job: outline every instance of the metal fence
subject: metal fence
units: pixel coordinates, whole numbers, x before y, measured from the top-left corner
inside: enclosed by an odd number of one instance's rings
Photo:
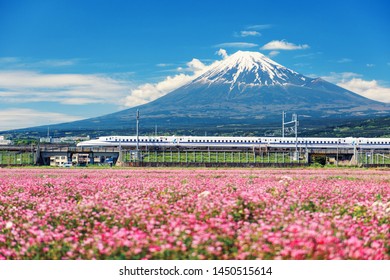
[[[270,165],[277,166],[306,165],[316,163],[315,159],[307,152],[301,152],[298,157],[293,151],[264,151],[242,150],[221,150],[217,151],[207,150],[171,150],[149,151],[139,151],[139,153],[133,150],[122,150],[120,153],[119,162],[129,165],[133,165],[140,162],[144,165],[153,166],[199,166],[255,166]],[[390,151],[383,151],[363,150],[356,152],[351,159],[343,160],[339,156],[325,155],[319,155],[325,159],[325,165],[345,165],[368,166],[390,166]],[[34,165],[36,156],[35,151],[13,151],[0,150],[0,166]],[[97,151],[93,150],[90,151],[86,149],[83,153],[90,153],[90,157]]]
[[[0,151],[0,165],[33,165],[34,163],[34,153],[32,152],[27,152],[7,151]]]
[[[307,163],[306,157],[301,157],[296,160],[294,158],[294,152],[265,152],[257,153],[250,151],[204,151],[194,150],[174,151],[141,151],[139,157],[135,151],[122,151],[122,162],[134,162],[141,161],[145,163]]]

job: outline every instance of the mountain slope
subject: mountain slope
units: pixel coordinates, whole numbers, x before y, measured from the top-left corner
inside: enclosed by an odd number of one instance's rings
[[[359,95],[318,78],[314,79],[302,75],[279,64],[259,53],[239,51],[225,59],[191,82],[150,103],[100,117],[53,126],[61,130],[78,129],[130,129],[134,127],[135,112],[138,108],[141,113],[143,128],[151,128],[157,124],[160,128],[175,129],[192,127],[201,129],[227,125],[237,126],[251,124],[261,125],[272,122],[280,122],[282,110],[300,114],[300,120],[309,119],[326,122],[330,119],[349,119],[354,117],[390,115],[390,105],[365,98]]]

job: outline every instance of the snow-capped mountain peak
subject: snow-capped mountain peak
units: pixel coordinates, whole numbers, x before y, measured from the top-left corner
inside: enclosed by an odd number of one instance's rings
[[[231,90],[236,87],[242,91],[245,87],[262,86],[283,85],[290,84],[301,85],[305,84],[308,78],[275,62],[264,55],[258,52],[238,51],[220,62],[195,80],[194,82],[225,84],[230,84],[230,88]]]

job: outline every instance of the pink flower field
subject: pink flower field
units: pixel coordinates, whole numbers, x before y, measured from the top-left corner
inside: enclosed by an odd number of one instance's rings
[[[389,170],[328,169],[245,169],[211,170],[189,169],[179,170],[152,169],[102,170],[94,169],[0,169],[0,259],[390,259],[390,175]]]

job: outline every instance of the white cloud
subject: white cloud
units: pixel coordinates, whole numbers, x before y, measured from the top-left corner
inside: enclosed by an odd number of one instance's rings
[[[60,59],[53,59],[49,60],[44,60],[37,62],[32,66],[37,67],[59,67],[70,66],[74,65],[79,61],[76,59],[70,59],[66,60]]]
[[[22,108],[12,108],[8,109],[4,109],[0,110],[0,131],[37,126],[44,124],[51,124],[64,122],[68,122],[78,120],[83,118],[78,116],[73,116],[59,113],[51,112],[46,112],[38,111],[30,109]]]
[[[366,64],[367,67],[371,68],[375,66],[375,64]]]
[[[378,84],[376,80],[367,81],[360,78],[352,78],[351,80],[337,83],[337,85],[359,94],[365,97],[375,100],[383,102],[390,103],[390,88],[385,87]]]
[[[11,64],[16,63],[20,61],[20,59],[16,57],[0,57],[0,64]]]
[[[108,103],[121,105],[121,101],[128,93],[130,86],[128,81],[116,79],[104,75],[62,74],[45,74],[34,71],[0,71],[0,102],[5,103],[46,102],[57,102],[63,104],[88,104],[99,103],[104,104]]]
[[[55,59],[37,60],[15,57],[0,57],[0,65],[7,67],[9,69],[39,69],[43,67],[48,68],[52,68],[65,67],[72,66],[76,64],[81,60],[79,59]]]
[[[259,49],[266,50],[295,50],[308,49],[309,47],[310,46],[306,44],[302,45],[296,45],[292,43],[290,43],[284,40],[274,40],[266,44],[262,47]]]
[[[268,56],[270,57],[274,57],[278,55],[280,52],[278,51],[271,51]]]
[[[221,48],[222,49],[220,49],[215,53],[220,56],[224,59],[228,57],[227,51],[226,50]]]
[[[139,86],[135,89],[130,91],[130,95],[126,97],[124,102],[125,106],[132,107],[144,104],[163,96],[172,91],[190,82],[197,77],[206,71],[212,65],[207,66],[198,59],[195,58],[186,64],[187,68],[179,67],[178,70],[184,72],[189,72],[189,74],[180,73],[174,76],[170,76],[166,77],[163,81],[156,83],[147,83]]]
[[[351,72],[347,72],[337,73],[333,72],[328,76],[322,77],[323,79],[328,81],[353,92],[374,100],[383,102],[390,103],[390,88],[384,86],[379,84],[375,79],[370,81],[362,79],[362,76],[363,75]]]
[[[155,65],[158,67],[165,67],[172,66],[172,64],[166,63],[160,63]]]
[[[339,63],[347,63],[352,62],[352,59],[347,58],[343,58],[337,61]]]
[[[242,37],[247,37],[251,36],[256,37],[262,36],[260,35],[262,34],[257,31],[240,31],[239,35],[237,36]]]
[[[343,72],[341,73],[331,72],[329,76],[323,76],[322,78],[327,81],[335,84],[339,83],[343,83],[348,81],[352,79],[353,78],[357,78],[363,76],[361,75],[356,73],[350,72]],[[312,76],[315,77],[316,77],[316,75]]]
[[[189,62],[187,63],[188,69],[189,70],[195,73],[199,73],[203,71],[207,66],[204,64],[198,59],[194,58]]]
[[[315,52],[317,53],[313,53],[299,54],[294,56],[294,58],[301,58],[312,59],[319,55],[322,55],[322,52]]]
[[[250,48],[257,47],[258,45],[253,43],[239,42],[231,42],[227,43],[223,43],[215,45],[214,47],[223,48]]]
[[[179,74],[172,77],[168,76],[164,81],[157,83],[151,84],[153,83],[147,83],[139,86],[135,89],[131,91],[130,95],[125,98],[125,106],[132,107],[144,104],[154,100],[183,85],[184,85],[192,80],[192,76],[184,74]]]
[[[271,28],[273,26],[270,24],[261,24],[259,25],[250,25],[246,27],[247,29],[256,30],[262,30]]]

